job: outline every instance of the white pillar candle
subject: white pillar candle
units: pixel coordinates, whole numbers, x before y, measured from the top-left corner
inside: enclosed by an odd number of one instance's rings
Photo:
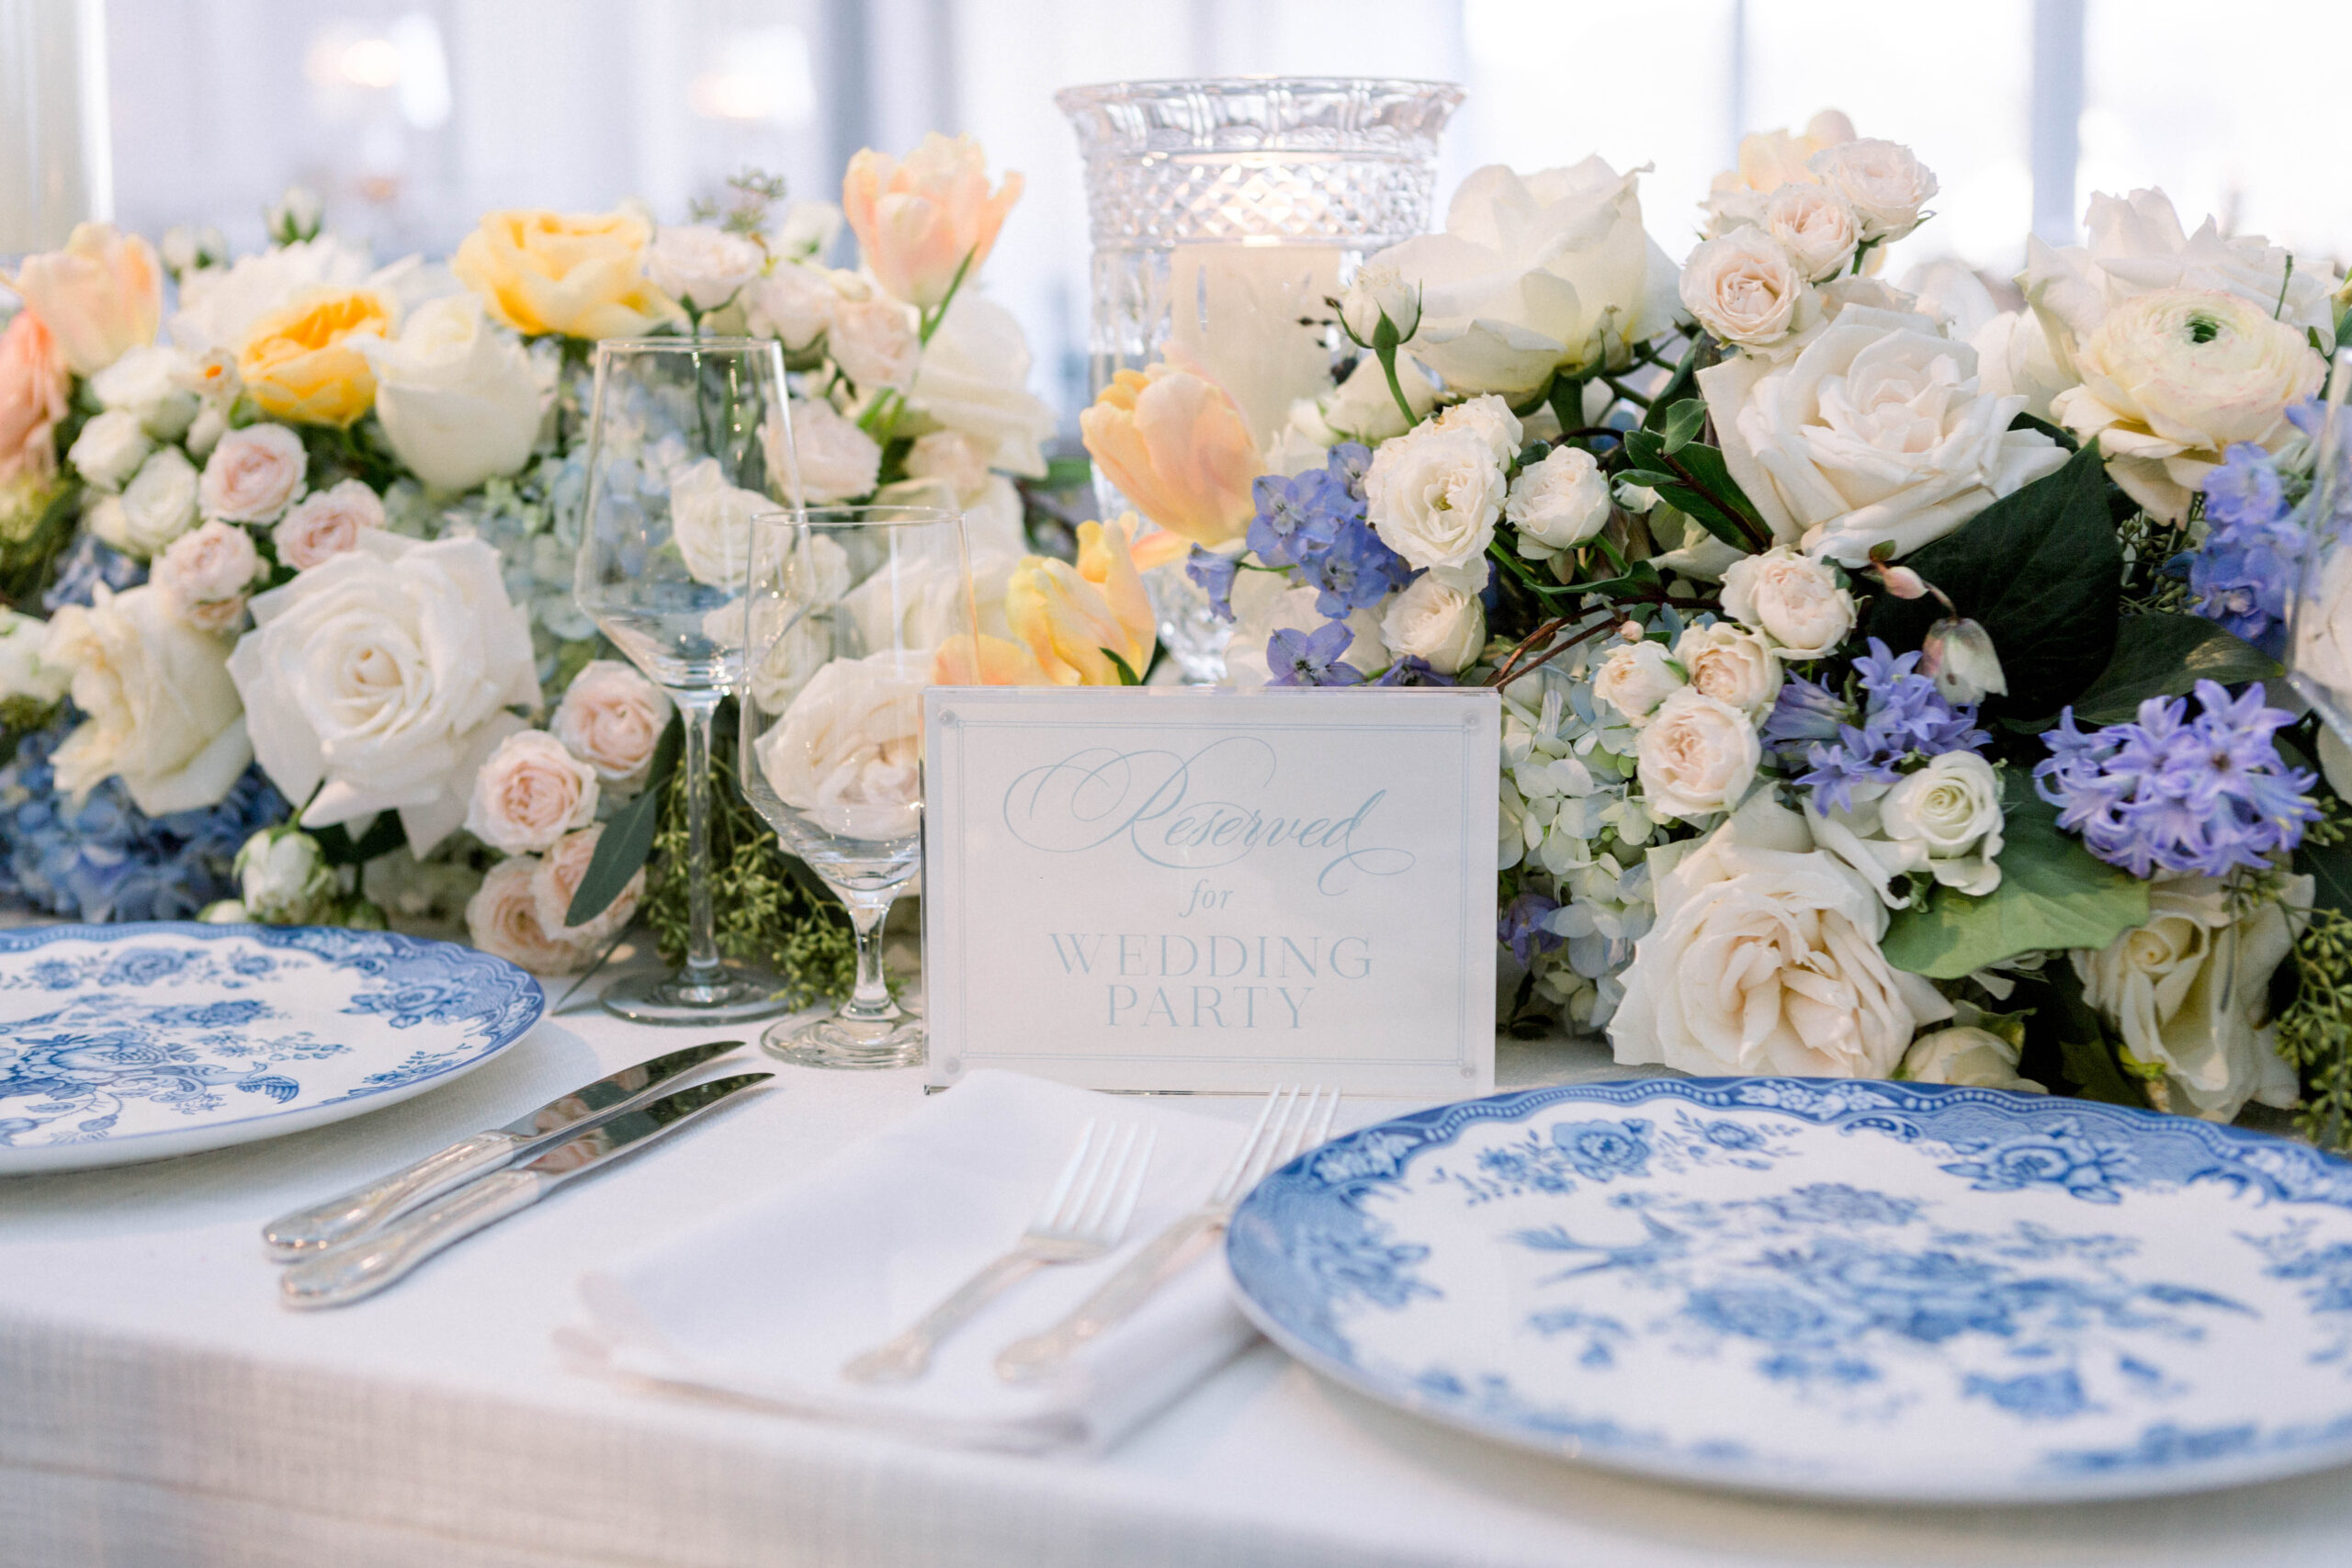
[[[15,255],[62,245],[78,221],[110,219],[113,204],[107,79],[104,0],[0,0],[0,78],[6,82],[0,107],[0,255]]]
[[[1342,249],[1336,244],[1285,243],[1272,236],[1251,237],[1235,243],[1178,244],[1171,261],[1171,320],[1167,357],[1194,362],[1232,394],[1263,450],[1285,424],[1293,401],[1329,391],[1330,352],[1325,322],[1333,315],[1325,300],[1338,294]]]

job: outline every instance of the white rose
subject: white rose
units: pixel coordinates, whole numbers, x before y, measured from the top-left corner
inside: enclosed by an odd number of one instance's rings
[[[1611,504],[1609,482],[1591,454],[1577,446],[1556,447],[1541,461],[1525,468],[1510,483],[1503,513],[1520,531],[1520,554],[1535,559],[1582,544],[1600,532],[1610,517]]]
[[[1004,307],[967,288],[960,289],[922,355],[910,394],[914,407],[942,426],[971,438],[990,468],[1028,477],[1043,477],[1047,469],[1041,445],[1053,434],[1057,420],[1052,406],[1027,389],[1032,355],[1017,319]]]
[[[730,591],[741,588],[748,571],[752,518],[779,510],[778,503],[764,494],[729,484],[717,459],[703,457],[693,463],[673,480],[670,491],[671,532],[689,573],[698,581]]]
[[[68,460],[92,488],[108,492],[119,491],[155,448],[138,414],[127,410],[108,410],[87,419],[67,454]]]
[[[1313,447],[1327,448],[1347,440],[1375,446],[1410,428],[1389,387],[1384,369],[1375,357],[1365,355],[1333,391],[1316,399],[1302,399],[1293,404],[1289,429]],[[1400,357],[1396,367],[1399,386],[1417,421],[1428,414],[1437,401],[1439,389],[1419,367]]]
[[[1637,171],[1621,175],[1597,156],[1576,165],[1522,176],[1499,164],[1481,168],[1463,182],[1449,206],[1445,232],[1411,239],[1372,258],[1419,290],[1423,315],[1410,350],[1453,390],[1524,396],[1543,386],[1555,368],[1625,363],[1634,345],[1672,324],[1677,313],[1675,265],[1643,231]]]
[[[194,465],[173,446],[153,452],[124,490],[119,504],[92,518],[92,530],[109,545],[144,559],[159,552],[196,524],[198,511],[199,475]]]
[[[325,491],[309,494],[287,512],[271,531],[279,560],[300,571],[308,570],[334,556],[356,547],[364,531],[384,527],[386,516],[380,498],[363,481],[348,479]]]
[[[763,427],[772,473],[798,476],[799,500],[812,505],[848,501],[869,494],[876,486],[882,454],[877,443],[824,400],[796,399],[791,400],[789,450],[778,438],[778,426],[773,419]]]
[[[1478,435],[1498,465],[1507,468],[1515,458],[1524,436],[1524,429],[1503,397],[1487,393],[1445,409],[1432,422],[1435,428],[1447,431],[1466,430]]]
[[[2287,908],[2308,909],[2314,887],[2309,876],[2284,877],[2280,899],[2257,898],[2233,918],[2227,886],[2216,879],[2161,873],[2150,883],[2151,919],[2096,953],[2079,950],[2069,954],[2088,1002],[2120,1031],[2125,1047],[2140,1061],[2165,1069],[2164,1090],[2182,1098],[2200,1118],[2227,1122],[2252,1099],[2279,1108],[2296,1103],[2298,1075],[2277,1055],[2274,1029],[2267,1022],[2268,979],[2292,944]]]
[[[187,432],[198,411],[198,400],[185,385],[188,355],[166,344],[152,344],[130,350],[90,379],[89,389],[106,410],[128,412],[137,418],[147,434],[159,440],[175,440]]]
[[[842,297],[826,271],[819,266],[783,262],[770,275],[750,283],[743,298],[750,334],[775,338],[788,352],[805,352],[830,331]]]
[[[835,312],[829,342],[830,355],[862,394],[888,388],[908,390],[916,376],[922,351],[906,305],[878,295],[865,301],[842,303]]]
[[[260,557],[249,535],[242,527],[214,520],[175,540],[157,558],[150,578],[178,615],[200,630],[218,632],[232,628],[243,615],[246,591],[262,569]]]
[[[644,784],[656,748],[671,716],[672,704],[665,692],[625,662],[599,659],[585,665],[570,683],[549,724],[553,734],[570,752],[591,765],[603,784],[631,790]]]
[[[109,775],[119,776],[139,809],[151,816],[212,807],[224,797],[254,757],[237,691],[225,669],[226,644],[179,619],[159,589],[145,585],[115,594],[100,584],[88,609],[68,605],[51,616],[41,656],[43,662],[73,670],[71,695],[86,718],[53,754],[58,786],[77,798]]]
[[[1761,211],[1761,229],[1781,246],[1808,281],[1823,282],[1845,273],[1861,239],[1861,223],[1851,204],[1835,191],[1815,184],[1791,183],[1782,185],[1765,198]]]
[[[1381,539],[1413,566],[1426,570],[1452,586],[1475,593],[1484,588],[1489,572],[1485,555],[1508,493],[1503,467],[1487,437],[1473,428],[1425,424],[1377,448],[1364,481],[1369,522]]]
[[[427,544],[369,529],[355,549],[332,558],[251,602],[256,626],[239,642],[229,667],[252,715],[254,751],[287,798],[310,802],[300,820],[311,828],[365,818],[397,808],[413,850],[424,854],[462,822],[481,761],[504,735],[524,727],[506,708],[537,706],[539,695],[527,620],[506,598],[497,551],[479,539],[451,538]]]
[[[1998,888],[2002,875],[1997,858],[2004,845],[1999,779],[1991,764],[1973,751],[1958,750],[1940,754],[1891,787],[1879,804],[1886,839],[1897,845],[1915,850],[1938,883],[1973,897],[1985,897]]]
[[[1829,567],[1786,547],[1777,547],[1761,554],[1743,557],[1724,570],[1722,602],[1725,614],[1772,638],[1783,659],[1812,659],[1827,655],[1852,631],[1856,617],[1854,600]]]
[[[49,627],[42,620],[14,610],[0,609],[0,701],[21,698],[45,708],[62,700],[70,687],[73,672],[70,667],[47,661],[42,655]]]
[[[1372,260],[1360,267],[1342,298],[1340,309],[1341,320],[1356,342],[1366,346],[1374,344],[1380,321],[1385,317],[1392,326],[1399,342],[1412,338],[1419,326],[1420,312],[1419,291],[1390,264]]]
[[[184,444],[191,457],[200,462],[205,461],[229,429],[226,413],[220,404],[207,401],[202,406],[186,435]]]
[[[1693,820],[1735,808],[1753,781],[1762,755],[1755,724],[1741,709],[1687,687],[1668,695],[1641,729],[1636,744],[1637,775],[1646,805],[1654,813]]]
[[[1787,185],[1819,183],[1806,164],[1820,151],[1856,139],[1853,125],[1844,113],[1833,109],[1818,112],[1801,133],[1781,129],[1746,134],[1737,146],[1735,168],[1715,175],[1709,196],[1702,205],[1708,220],[1704,231],[1707,237],[1717,237],[1743,224],[1762,222],[1765,197]]]
[[[1938,194],[1938,180],[1905,146],[1881,139],[1857,139],[1824,150],[1808,160],[1808,171],[1848,201],[1859,218],[1862,241],[1893,241],[1909,234],[1920,222],[1926,202]]]
[[[1812,325],[1820,313],[1806,271],[1774,237],[1752,224],[1697,245],[1686,261],[1679,282],[1680,298],[1695,320],[1718,339],[1746,347],[1767,348]]]
[[[1796,816],[1761,797],[1702,842],[1678,857],[1654,851],[1658,917],[1623,977],[1625,995],[1608,1029],[1618,1063],[1658,1064],[1690,1073],[1883,1078],[1894,1072],[1919,1023],[1951,1016],[1951,1008],[1925,980],[1893,969],[1879,950],[1888,914],[1865,883],[1836,857],[1815,850]]]
[[[521,342],[490,324],[478,297],[469,292],[428,301],[407,317],[397,339],[370,338],[359,343],[377,377],[376,412],[395,454],[430,488],[449,493],[471,490],[491,477],[514,473],[529,459],[540,428],[544,392]]]
[[[820,255],[831,248],[843,226],[843,212],[835,203],[819,200],[796,199],[786,203],[771,234],[770,248],[777,255],[799,261]]]
[[[1477,596],[1449,586],[1434,577],[1424,575],[1416,579],[1392,599],[1381,621],[1383,638],[1396,658],[1419,657],[1440,674],[1453,675],[1476,661],[1486,645],[1487,632],[1483,604]]]
[[[910,479],[930,480],[950,496],[952,507],[963,507],[978,500],[989,484],[990,474],[986,457],[970,437],[953,430],[940,430],[917,437],[907,454],[904,466]]]
[[[586,945],[547,931],[540,919],[536,882],[540,863],[537,856],[523,856],[503,860],[492,868],[464,909],[469,945],[538,975],[561,975],[582,968],[596,955]]]
[[[203,514],[226,521],[261,523],[276,519],[300,492],[307,469],[307,456],[299,435],[282,424],[262,423],[230,431],[221,435],[205,464],[199,495]]]
[[[863,659],[837,659],[826,664],[794,697],[779,720],[757,739],[753,748],[763,775],[781,801],[812,819],[824,832],[847,839],[887,840],[907,838],[919,831],[922,694],[930,672],[930,656],[888,649]]]
[[[1980,358],[1980,394],[1996,397],[2021,396],[2024,412],[2052,423],[2052,399],[2075,382],[2073,373],[2059,364],[2038,318],[2031,311],[2004,311],[1991,317],[1968,338]]]
[[[2017,1076],[2019,1049],[1985,1029],[1956,1026],[1922,1036],[1909,1047],[1894,1075],[1899,1079],[1927,1083],[1995,1089],[2033,1093],[2047,1093],[2046,1085]]]
[[[534,853],[550,849],[565,833],[582,828],[594,820],[600,789],[595,769],[571,755],[560,739],[544,730],[527,729],[504,736],[475,774],[464,827],[485,843],[507,854]]]
[[[2187,517],[2194,493],[2233,443],[2249,442],[2276,451],[2295,434],[2285,410],[2321,389],[2327,363],[2312,351],[2303,333],[2233,293],[2181,288],[2139,295],[2112,309],[2074,355],[2082,384],[2056,394],[2052,404],[2054,420],[2085,439],[2098,438],[2112,479],[2153,514],[2175,522]]]
[[[709,225],[673,225],[659,229],[646,254],[647,276],[664,293],[706,313],[724,307],[762,271],[765,259],[759,246],[749,239]]]
[[[1847,307],[1791,360],[1775,367],[1744,355],[1702,371],[1699,378],[1733,476],[1771,528],[1774,543],[1803,544],[1806,552],[1855,568],[1868,560],[1873,546],[1891,542],[1900,557],[1957,528],[1991,502],[2064,466],[2065,452],[2039,432],[2008,430],[2023,399],[1986,397],[1978,387],[1974,351],[1941,337],[1923,316],[1856,305]]]
[[[581,926],[566,924],[570,906],[584,877],[605,829],[595,824],[562,836],[533,868],[530,889],[539,926],[552,940],[567,942],[592,953],[601,952],[630,921],[642,897],[647,873],[640,867],[603,912]]]
[[[2311,588],[2303,608],[2293,617],[2294,641],[2292,659],[2297,672],[2323,682],[2340,694],[2352,694],[2352,550],[2339,547],[2325,553],[2316,583]]]
[[[178,308],[169,322],[172,340],[193,355],[218,348],[234,355],[245,342],[254,321],[313,289],[350,289],[373,281],[367,250],[329,234],[318,238],[250,254],[230,265],[202,268],[180,279]]]
[[[318,840],[291,824],[282,824],[257,831],[238,849],[232,869],[238,879],[241,903],[248,918],[274,924],[308,924],[326,919],[340,890],[334,868],[325,862]]]
[[[1784,681],[1782,667],[1767,637],[1723,621],[1706,626],[1689,626],[1674,644],[1674,661],[1680,666],[1692,691],[1715,699],[1758,721],[1771,708]]]
[[[1635,728],[1645,726],[1663,702],[1687,685],[1686,676],[1662,643],[1647,641],[1620,645],[1603,660],[1594,675],[1594,695],[1618,710]]]
[[[1283,574],[1257,571],[1238,572],[1230,600],[1237,617],[1227,654],[1228,684],[1244,690],[1265,686],[1271,676],[1266,651],[1275,631],[1312,633],[1330,623],[1317,609],[1318,592],[1311,586],[1292,586]],[[1385,640],[1381,621],[1389,601],[1355,608],[1345,621],[1352,638],[1341,657],[1346,663],[1367,671],[1384,669],[1394,658]]]

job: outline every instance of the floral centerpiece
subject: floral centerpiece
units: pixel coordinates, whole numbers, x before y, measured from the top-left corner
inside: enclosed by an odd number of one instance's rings
[[[2322,384],[2339,328],[2341,278],[2257,237],[2187,231],[2160,192],[2093,197],[2085,246],[2031,244],[2013,309],[1954,265],[1886,282],[1883,247],[1926,221],[1938,183],[1913,152],[1826,113],[1802,131],[1750,135],[1704,205],[1701,239],[1679,267],[1645,231],[1637,178],[1597,160],[1528,175],[1487,167],[1456,192],[1444,229],[1371,257],[1330,309],[1341,341],[1330,386],[1261,450],[1221,388],[1183,363],[1120,375],[1081,423],[1106,476],[1190,550],[1188,570],[1233,626],[1232,680],[1319,687],[1476,682],[1498,688],[1505,709],[1498,932],[1511,957],[1513,1021],[1604,1030],[1619,1061],[1706,1073],[1871,1077],[2058,1090],[2222,1119],[2307,1099],[2312,1130],[2340,1138],[2352,1096],[2352,886],[2342,801],[2312,760],[2342,753],[2280,677]]]

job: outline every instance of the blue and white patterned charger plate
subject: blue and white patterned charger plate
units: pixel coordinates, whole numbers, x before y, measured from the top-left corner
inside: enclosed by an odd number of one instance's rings
[[[300,1131],[390,1105],[480,1066],[530,1031],[545,1006],[539,984],[519,967],[469,948],[390,933],[334,929],[157,923],[51,926],[0,933],[0,1176],[83,1168],[182,1155]]]
[[[1307,1365],[1379,1399],[1504,1442],[1678,1480],[1819,1495],[1911,1501],[2073,1500],[2173,1492],[2260,1480],[2352,1460],[2352,1166],[2285,1140],[2100,1104],[1982,1089],[1781,1079],[1655,1080],[1527,1090],[1412,1114],[1346,1135],[1281,1169],[1251,1193],[1230,1227],[1227,1252],[1250,1316]]]

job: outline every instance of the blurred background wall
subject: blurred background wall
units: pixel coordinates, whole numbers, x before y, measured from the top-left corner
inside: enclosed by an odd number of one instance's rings
[[[1972,0],[1966,5],[1862,0],[102,0],[115,216],[152,234],[173,223],[217,224],[241,250],[261,243],[261,206],[295,181],[324,195],[330,224],[391,254],[448,252],[484,209],[516,204],[593,209],[635,196],[669,220],[746,165],[784,174],[797,196],[831,196],[847,155],[865,143],[903,152],[928,129],[973,132],[1029,186],[989,267],[989,287],[1029,328],[1043,391],[1072,413],[1083,397],[1085,240],[1078,155],[1049,96],[1060,85],[1131,77],[1303,73],[1454,79],[1470,94],[1451,134],[1442,189],[1487,161],[1536,169],[1599,152],[1617,164],[1653,163],[1643,194],[1650,231],[1678,256],[1692,239],[1697,201],[1744,130],[1800,123],[1825,105],[1845,108],[1863,133],[1908,141],[1941,178],[1940,218],[1896,251],[1889,275],[1944,254],[2003,274],[2020,264],[2025,232],[2071,238],[2088,192],[2161,185],[2192,225],[2201,213],[2305,251],[2341,255],[2352,239],[2352,196],[2312,84],[2352,46],[2352,5],[2339,0],[2233,0],[2222,26],[2203,0]],[[41,7],[89,16],[101,0],[0,0],[0,29]]]

